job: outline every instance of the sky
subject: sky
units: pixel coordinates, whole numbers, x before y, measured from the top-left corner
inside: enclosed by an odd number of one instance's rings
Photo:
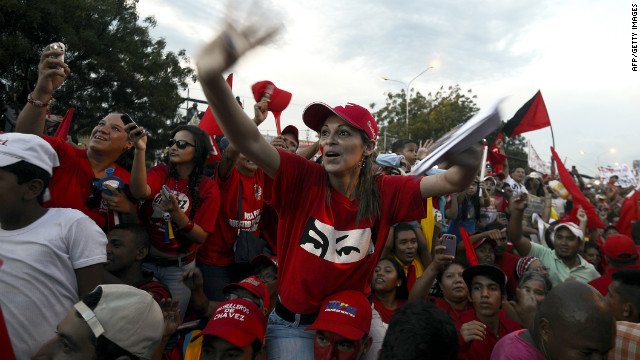
[[[265,28],[281,25],[283,29],[274,41],[250,52],[229,70],[234,73],[234,93],[242,98],[247,113],[252,116],[254,101],[249,87],[257,81],[268,80],[293,94],[290,106],[281,114],[282,127],[292,124],[300,129],[300,139],[315,140],[314,134],[301,121],[302,110],[310,103],[320,101],[334,106],[351,101],[366,107],[374,103],[374,111],[384,106],[385,92],[398,92],[406,87],[402,83],[380,80],[384,77],[406,83],[434,63],[438,68],[428,70],[411,84],[411,88],[424,94],[457,84],[464,90],[471,89],[480,108],[501,97],[508,96],[500,108],[501,118],[506,121],[540,89],[550,117],[555,139],[556,150],[569,169],[574,164],[582,174],[596,174],[596,165],[632,164],[640,155],[636,141],[640,141],[640,71],[632,72],[632,33],[639,30],[632,30],[632,1],[510,0],[395,1],[359,0],[336,2],[313,0],[246,1],[233,0],[234,9],[227,11],[226,1],[181,0],[140,0],[137,7],[140,17],[154,16],[158,25],[150,31],[153,38],[165,38],[168,51],[186,50],[192,65],[199,49],[219,33],[226,18],[236,24],[258,24]],[[550,158],[552,144],[551,129],[546,128],[524,134],[541,157]],[[188,96],[205,100],[198,82],[189,85]],[[271,115],[261,127],[263,133],[275,135],[275,123]]]

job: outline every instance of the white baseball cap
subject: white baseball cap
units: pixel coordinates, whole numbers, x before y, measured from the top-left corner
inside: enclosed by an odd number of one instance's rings
[[[128,285],[99,285],[94,292],[101,288],[102,295],[96,307],[92,310],[82,300],[73,306],[88,324],[96,338],[102,335],[123,349],[138,357],[151,360],[161,341],[164,330],[164,320],[161,308],[151,295],[144,291]]]
[[[57,153],[47,141],[38,136],[29,134],[13,133],[0,134],[0,167],[11,165],[20,161],[24,161],[43,169],[52,175],[53,168],[60,165]]]

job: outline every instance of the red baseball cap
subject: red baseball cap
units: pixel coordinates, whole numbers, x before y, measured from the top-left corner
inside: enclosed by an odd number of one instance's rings
[[[276,255],[270,258],[270,257],[264,254],[259,254],[252,259],[250,264],[252,268],[254,268],[259,265],[262,264],[267,264],[273,266],[277,269],[278,267],[278,263]]]
[[[264,308],[268,310],[270,303],[270,299],[266,285],[259,280],[256,276],[251,276],[244,279],[238,283],[233,283],[226,285],[223,289],[223,293],[229,293],[235,288],[241,287],[249,291],[263,300]]]
[[[365,296],[360,292],[352,290],[347,290],[333,294],[324,300],[317,318],[313,324],[305,330],[320,330],[333,332],[351,340],[358,340],[363,338],[365,334],[369,333],[371,325],[372,315],[371,305]]]
[[[294,126],[292,125],[288,125],[282,130],[281,134],[289,133],[295,136],[295,140],[299,143],[299,133],[298,129]]]
[[[251,301],[244,299],[233,299],[223,303],[217,308],[204,330],[197,335],[193,337],[191,341],[195,340],[201,336],[210,335],[219,337],[238,347],[244,347],[249,345],[257,339],[263,343],[266,330],[266,321],[264,316],[256,304]]]
[[[603,251],[606,256],[612,259],[622,261],[630,260],[638,258],[638,254],[636,250],[635,244],[631,238],[623,234],[612,234],[606,238]]]
[[[317,102],[309,105],[303,112],[303,122],[310,128],[318,133],[324,121],[329,116],[334,115],[338,116],[353,126],[364,131],[372,140],[377,140],[378,128],[376,121],[368,110],[356,104],[348,103],[331,108],[328,104]]]
[[[270,81],[261,81],[256,83],[252,87],[252,92],[253,92],[255,101],[259,102],[265,94],[270,94],[268,106],[268,110],[274,112],[281,112],[285,110],[289,104],[291,100],[292,94],[289,92],[278,88]]]

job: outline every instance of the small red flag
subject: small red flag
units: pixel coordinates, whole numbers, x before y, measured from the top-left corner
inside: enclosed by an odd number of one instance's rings
[[[578,186],[574,181],[573,178],[564,165],[553,147],[551,147],[551,151],[556,163],[558,174],[560,177],[560,181],[571,195],[574,203],[574,207],[568,219],[578,224],[578,221],[576,215],[579,208],[583,208],[587,216],[587,228],[593,229],[597,228],[604,229],[605,227],[596,211],[594,206],[584,195]]]
[[[67,112],[63,118],[56,131],[54,138],[62,139],[62,140],[66,141],[72,118],[74,112],[74,108],[72,106]]]
[[[500,149],[496,144],[499,140],[503,141],[502,133],[500,133],[496,139],[492,147],[487,153],[487,161],[491,164],[493,168],[493,172],[496,174],[501,174],[504,161],[506,160],[507,156],[501,153],[500,154]]]
[[[469,266],[478,265],[479,263],[472,243],[469,235],[463,227],[460,227],[459,229],[465,248],[465,252],[467,260]]]
[[[214,138],[215,135],[224,135],[218,124],[209,106],[207,108],[203,117],[197,126],[199,127],[209,134],[211,141],[212,146],[209,157],[207,160],[206,164],[212,163],[220,159],[221,155],[218,148]],[[227,77],[227,82],[230,88],[232,88],[233,78],[233,73]]]
[[[523,105],[509,121],[505,125],[502,131],[509,137],[513,137],[519,134],[530,131],[541,129],[551,125],[548,113],[541,94],[540,89],[528,102]]]

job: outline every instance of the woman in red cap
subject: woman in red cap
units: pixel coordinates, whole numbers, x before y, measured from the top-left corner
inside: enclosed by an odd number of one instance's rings
[[[368,295],[370,281],[392,224],[424,217],[427,198],[464,190],[474,179],[480,163],[479,146],[449,158],[454,165],[443,173],[427,177],[374,175],[374,161],[378,127],[373,117],[365,108],[352,103],[331,107],[323,103],[313,103],[304,110],[303,120],[308,127],[319,133],[323,165],[313,163],[299,156],[270,146],[238,105],[221,74],[243,54],[268,37],[253,41],[250,33],[241,34],[229,25],[217,39],[207,45],[197,60],[198,74],[204,92],[221,128],[234,147],[258,165],[273,181],[269,203],[279,214],[277,251],[279,259],[278,278],[279,301],[270,317],[267,338],[268,358],[313,358],[313,332],[303,332],[315,319],[326,295],[345,290],[356,290]]]

